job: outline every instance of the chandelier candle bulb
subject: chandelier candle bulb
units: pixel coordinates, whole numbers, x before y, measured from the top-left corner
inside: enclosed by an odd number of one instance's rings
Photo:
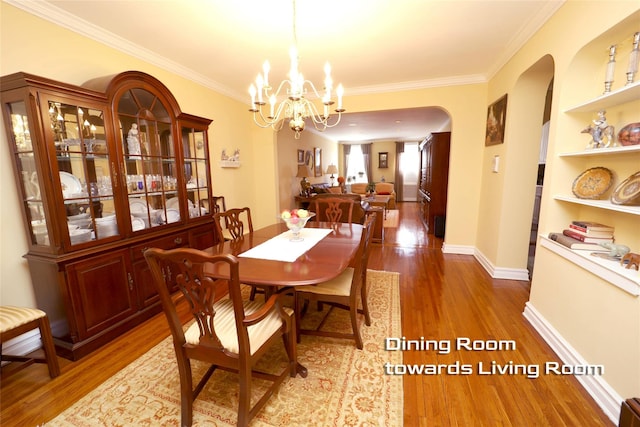
[[[275,109],[276,99],[275,95],[272,94],[270,97],[269,102],[270,100],[270,114],[269,118],[271,118],[275,117],[275,113],[274,115]]]
[[[256,108],[255,102],[256,90],[255,86],[252,83],[249,88],[249,93],[251,97],[251,110],[249,111],[257,111]]]
[[[267,88],[269,87],[268,79],[268,75],[270,70],[270,65],[268,61],[269,60],[266,60],[263,65],[264,81],[264,87]]]

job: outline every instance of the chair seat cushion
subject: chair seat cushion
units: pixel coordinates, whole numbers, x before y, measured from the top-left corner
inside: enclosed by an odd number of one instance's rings
[[[11,306],[0,306],[0,334],[32,321],[46,316],[45,312],[41,310],[33,308],[27,308]]]
[[[214,304],[216,312],[214,324],[215,332],[225,349],[233,353],[239,353],[239,347],[234,313],[233,304],[230,299],[226,298],[220,300]],[[254,354],[278,329],[282,327],[282,320],[274,310],[267,317],[257,324],[248,327],[248,331],[251,353]],[[185,333],[185,339],[187,343],[195,345],[199,344],[200,332],[197,322],[194,322]],[[243,301],[245,315],[249,315],[260,309],[265,304],[258,301],[247,301]],[[289,316],[293,316],[293,310],[286,307],[284,309]]]
[[[354,268],[349,267],[338,276],[335,278],[326,282],[313,286],[305,286],[300,288],[300,292],[305,292],[324,295],[349,296],[351,288],[354,271]]]

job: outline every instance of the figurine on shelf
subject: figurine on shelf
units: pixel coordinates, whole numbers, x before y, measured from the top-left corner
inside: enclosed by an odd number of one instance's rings
[[[138,125],[135,123],[133,123],[128,133],[127,139],[128,151],[130,156],[140,156],[141,152],[140,147],[140,143],[138,137]]]
[[[630,252],[630,248],[628,246],[606,242],[604,243],[600,243],[599,245],[607,249],[611,252],[608,253],[609,256],[614,258],[619,259],[625,255]]]
[[[640,254],[633,253],[629,252],[622,257],[621,261],[621,265],[625,265],[626,263],[625,269],[629,269],[633,267],[635,270],[640,271]]]
[[[607,111],[601,109],[598,113],[598,119],[592,121],[594,122],[580,132],[583,133],[587,133],[591,135],[592,139],[586,148],[605,148],[609,147],[613,144],[614,146],[614,138],[615,130],[613,126],[608,124],[605,116]]]

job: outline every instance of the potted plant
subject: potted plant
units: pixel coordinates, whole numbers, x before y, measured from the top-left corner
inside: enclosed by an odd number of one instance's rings
[[[375,193],[375,183],[371,182],[369,182],[366,188],[367,195],[371,196],[372,195]]]

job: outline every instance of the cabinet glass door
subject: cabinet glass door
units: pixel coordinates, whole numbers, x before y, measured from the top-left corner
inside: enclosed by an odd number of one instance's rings
[[[30,227],[30,233],[32,244],[49,246],[49,231],[47,225],[39,180],[35,160],[25,101],[7,103],[6,107],[10,118],[14,154],[17,158],[18,173],[22,176],[20,182],[22,188],[20,192],[25,205]]]
[[[167,109],[155,94],[140,88],[135,88],[125,92],[119,99],[118,106],[120,133],[125,162],[131,230],[137,232],[172,223],[181,221],[180,203],[177,195],[178,175],[175,145],[172,133],[172,119]]]
[[[206,132],[204,131],[187,127],[182,127],[182,138],[184,153],[184,170],[189,218],[195,218],[209,214],[210,210],[210,196],[208,182],[208,176],[207,147]]]
[[[67,220],[68,234],[71,245],[77,245],[96,240],[109,238],[120,234],[113,190],[110,155],[105,130],[105,118],[102,110],[88,106],[72,104],[50,99],[47,103],[47,114],[57,162],[61,195]]]

